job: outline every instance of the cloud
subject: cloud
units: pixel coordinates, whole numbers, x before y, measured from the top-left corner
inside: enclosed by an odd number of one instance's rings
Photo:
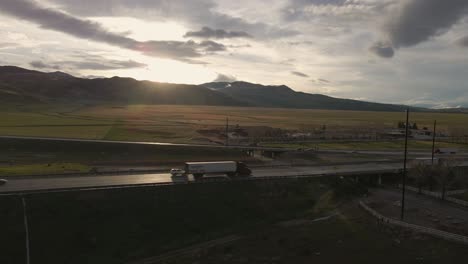
[[[429,40],[433,37],[441,35],[445,33],[464,16],[468,13],[468,1],[464,0],[453,0],[449,1],[433,0],[401,0],[391,11],[386,20],[382,29],[385,37],[371,47],[371,51],[383,57],[390,58],[394,55],[390,56],[390,49],[397,49],[401,47],[408,47],[416,45]],[[382,43],[389,43],[383,47]]]
[[[8,48],[17,46],[19,45],[15,43],[11,43],[7,42],[8,43],[0,43],[0,49],[4,48]]]
[[[306,74],[301,72],[296,71],[292,71],[291,74],[295,75],[300,77],[307,78],[310,76]]]
[[[0,3],[0,12],[20,18],[38,24],[41,28],[58,31],[67,34],[80,38],[100,42],[127,49],[138,51],[150,56],[183,60],[187,60],[191,58],[199,57],[211,52],[222,51],[226,49],[223,45],[212,41],[199,43],[192,41],[183,42],[179,41],[149,41],[141,42],[117,33],[110,32],[100,24],[90,20],[82,19],[73,16],[55,9],[44,7],[35,2],[27,0],[2,0]]]
[[[229,83],[237,81],[237,78],[231,75],[220,74],[219,73],[217,77],[214,81],[213,79],[213,82],[229,82]]]
[[[222,28],[225,30],[235,30],[248,32],[258,38],[267,39],[288,37],[300,34],[298,31],[260,22],[250,22],[240,17],[235,17],[218,11],[216,1],[210,0],[173,0],[169,1],[165,0],[82,0],[48,0],[53,2],[68,12],[81,15],[94,17],[111,16],[133,17],[146,20],[156,20],[167,19],[179,21],[191,28],[206,26],[213,28]]]
[[[315,79],[309,80],[313,83],[321,85],[327,85],[331,83],[332,82],[326,79],[320,78],[317,79]]]
[[[53,69],[58,70],[62,68],[68,69],[79,70],[112,70],[121,69],[144,68],[148,66],[146,64],[137,62],[132,60],[123,61],[119,60],[109,60],[99,56],[94,58],[86,56],[83,60],[73,61],[68,60],[51,62],[46,62],[38,60],[30,62],[31,66],[38,69]]]
[[[42,61],[33,61],[29,63],[30,65],[31,66],[38,69],[59,69],[61,68],[57,65],[53,65],[47,64]]]
[[[468,36],[464,36],[466,37],[461,38],[456,41],[456,44],[461,47],[468,47]]]
[[[206,51],[210,52],[214,52],[223,51],[227,50],[226,46],[225,46],[222,44],[209,40],[207,41],[202,41],[199,45],[205,49]]]
[[[290,0],[287,5],[283,8],[283,18],[288,20],[314,19],[318,16],[330,16],[335,20],[346,17],[352,17],[357,19],[379,12],[388,5],[390,0],[379,0],[375,1],[357,0]]]
[[[101,60],[97,61],[76,61],[78,62],[71,61],[67,61],[61,62],[64,64],[75,69],[86,70],[108,70],[123,69],[144,68],[148,66],[147,64],[141,63],[131,60],[126,61],[112,60]]]
[[[386,58],[392,58],[394,55],[394,49],[392,46],[392,45],[381,42],[375,42],[369,49],[369,51],[381,57]]]
[[[251,38],[253,37],[246,32],[242,31],[227,31],[223,29],[213,29],[209,27],[203,27],[201,30],[197,31],[191,31],[187,32],[184,36],[186,38],[192,37],[209,39],[213,38],[217,39],[234,38]]]
[[[291,46],[307,45],[312,45],[316,44],[315,42],[311,41],[290,41],[286,43]]]

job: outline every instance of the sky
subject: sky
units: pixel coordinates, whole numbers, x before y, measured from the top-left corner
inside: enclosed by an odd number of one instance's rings
[[[13,65],[43,71],[60,71],[87,78],[120,76],[162,82],[197,84],[213,81],[245,81],[270,85],[287,85],[295,90],[344,98],[438,108],[451,107],[468,107],[468,0],[217,0],[0,0],[0,65]]]

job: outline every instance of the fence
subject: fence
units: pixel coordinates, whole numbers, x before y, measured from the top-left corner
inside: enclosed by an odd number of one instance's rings
[[[467,192],[467,190],[455,190],[451,191],[447,191],[446,194],[445,200],[451,202],[452,202],[465,207],[468,207],[468,201],[466,201],[451,197],[448,197],[451,195],[462,194]],[[433,192],[425,190],[422,190],[421,193],[432,197],[440,199],[442,198],[442,194],[438,192]],[[419,192],[419,189],[414,187],[409,186],[405,186],[407,190],[415,192]],[[400,187],[401,189],[401,184]]]
[[[401,227],[407,229],[413,230],[414,231],[432,236],[437,238],[441,238],[450,241],[454,242],[461,243],[468,245],[468,237],[439,230],[421,226],[407,223],[402,221],[397,220],[386,217],[380,214],[365,204],[364,202],[360,201],[359,204],[361,207],[384,224]]]

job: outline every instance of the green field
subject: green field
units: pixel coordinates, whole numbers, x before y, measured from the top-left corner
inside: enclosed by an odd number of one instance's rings
[[[216,144],[225,143],[222,135],[227,117],[232,127],[238,126],[249,131],[249,136],[277,129],[292,131],[313,131],[326,126],[328,131],[351,131],[358,133],[386,128],[395,128],[399,122],[405,118],[405,113],[285,109],[269,108],[155,105],[112,105],[104,106],[82,105],[7,105],[0,106],[2,117],[0,121],[0,136],[26,136],[159,142]],[[181,164],[186,161],[228,160],[259,161],[239,151],[191,148],[137,147],[90,144],[79,144],[1,140],[0,146],[4,151],[0,152],[0,176],[7,176],[29,174],[44,174],[88,171],[96,166],[158,166],[170,164]],[[391,150],[398,151],[403,149],[403,141],[394,141],[354,142],[288,143],[279,144],[263,143],[261,145],[279,147],[358,150]],[[468,114],[414,113],[410,117],[421,127],[430,127],[434,119],[438,120],[439,130],[465,134],[468,129]],[[410,150],[431,150],[431,142],[411,140],[409,144]],[[438,142],[437,147],[467,148],[467,144],[457,144]],[[314,156],[301,158],[305,160],[319,160]],[[68,165],[48,165],[52,163]],[[217,131],[214,135],[209,131]]]
[[[15,106],[0,106],[2,117],[0,124],[0,135],[40,136],[95,139],[145,141],[178,142],[199,142],[204,136],[197,132],[201,129],[223,128],[228,117],[231,125],[238,125],[242,127],[268,127],[292,130],[317,129],[325,125],[329,130],[352,129],[359,131],[387,128],[395,128],[397,123],[405,118],[405,113],[389,112],[376,112],[290,109],[267,108],[229,107],[201,106],[144,105],[104,106],[49,106],[45,105]],[[411,121],[417,123],[421,127],[432,127],[433,120],[437,119],[439,131],[464,134],[468,131],[468,115],[464,114],[429,113],[411,113]]]
[[[204,161],[237,160],[251,163],[257,161],[241,150],[233,149],[212,148],[184,146],[171,146],[107,143],[62,141],[47,141],[35,139],[8,139],[0,138],[0,161],[0,176],[33,175],[46,174],[88,172],[96,166],[112,167],[117,166],[129,167],[150,166],[163,167],[168,165],[181,167],[185,161]]]

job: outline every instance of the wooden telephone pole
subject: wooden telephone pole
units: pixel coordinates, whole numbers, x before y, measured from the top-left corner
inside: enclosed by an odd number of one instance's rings
[[[406,111],[406,116],[405,135],[405,141],[404,160],[403,173],[402,190],[401,209],[401,217],[400,215],[401,220],[404,220],[405,200],[406,183],[407,169],[407,161],[408,145],[409,125],[409,107]]]
[[[228,146],[229,144],[229,118],[226,118],[226,123],[225,132],[226,136],[225,145]]]

